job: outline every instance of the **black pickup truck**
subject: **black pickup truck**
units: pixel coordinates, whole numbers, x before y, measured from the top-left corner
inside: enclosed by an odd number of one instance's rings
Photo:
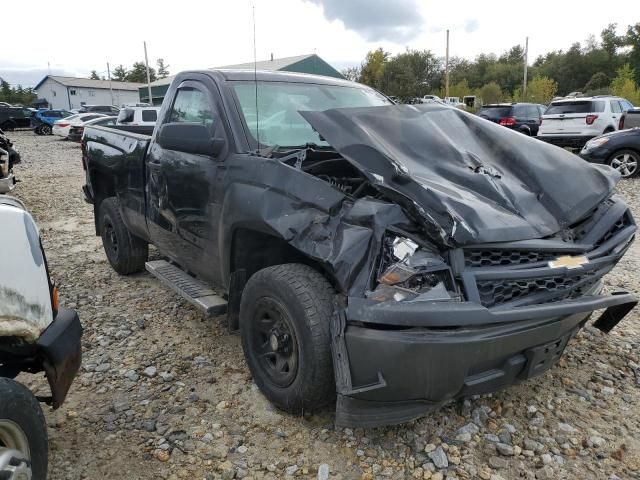
[[[627,206],[613,191],[620,176],[607,166],[594,166],[565,151],[441,104],[397,105],[363,85],[329,78],[287,73],[211,70],[177,74],[167,93],[152,137],[108,127],[86,127],[82,145],[86,200],[94,205],[96,234],[101,235],[109,263],[122,275],[146,268],[207,313],[219,314],[225,307],[230,327],[239,329],[248,365],[260,389],[276,406],[296,413],[336,402],[336,424],[372,426],[408,421],[453,398],[493,391],[544,372],[558,360],[567,344],[595,310],[605,309],[594,325],[608,332],[636,305],[636,297],[624,292],[603,293],[602,277],[615,266],[635,238],[636,224]],[[148,244],[154,244],[166,259],[147,262]]]

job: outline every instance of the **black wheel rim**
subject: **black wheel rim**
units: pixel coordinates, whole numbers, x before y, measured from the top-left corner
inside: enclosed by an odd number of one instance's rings
[[[44,126],[41,128],[41,132],[45,134],[49,134],[51,130],[52,129],[48,126]]]
[[[297,341],[290,316],[287,311],[279,301],[270,297],[264,297],[259,299],[255,307],[254,314],[250,328],[250,341],[258,366],[268,380],[279,387],[285,388],[292,384],[297,375],[299,354]]]
[[[118,251],[118,241],[115,229],[110,222],[106,221],[103,227],[104,233],[105,242],[107,245],[108,252],[111,257],[116,259]]]

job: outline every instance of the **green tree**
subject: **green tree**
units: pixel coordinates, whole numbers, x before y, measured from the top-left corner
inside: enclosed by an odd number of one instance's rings
[[[361,75],[360,68],[358,67],[349,67],[342,70],[341,73],[347,80],[354,81],[358,81]]]
[[[401,98],[404,102],[415,97],[420,97],[435,90],[439,87],[441,70],[439,60],[428,50],[408,50],[389,59],[385,66],[382,84],[382,89],[385,93]]]
[[[610,79],[604,72],[600,71],[593,74],[592,76],[583,89],[583,92],[587,93],[607,87],[608,87],[611,81]]]
[[[122,64],[120,64],[113,70],[112,75],[112,79],[119,81],[125,81],[127,77],[128,72],[127,71]]]
[[[640,91],[636,82],[635,81],[635,73],[629,64],[626,64],[617,71],[617,75],[613,80],[611,84],[611,91],[616,95],[625,98],[630,101],[635,105],[640,105]]]
[[[360,82],[375,88],[382,90],[383,79],[385,71],[386,63],[390,54],[381,48],[379,48],[373,51],[369,51],[366,56],[365,60],[361,67]]]
[[[527,85],[526,101],[534,103],[547,104],[551,101],[556,94],[558,87],[557,82],[548,77],[537,75]]]
[[[92,70],[89,78],[93,80],[100,80],[100,77],[96,71],[97,70]]]
[[[478,95],[484,104],[495,103],[500,102],[504,100],[504,96],[501,87],[497,83],[492,81],[485,85],[479,90]]]
[[[159,58],[156,63],[158,68],[157,73],[158,78],[162,79],[165,78],[170,75],[169,69],[169,65],[165,64],[165,63],[163,58]]]
[[[129,82],[146,83],[147,81],[146,67],[144,62],[135,62],[132,67],[127,73],[125,80]],[[149,66],[150,80],[154,81],[157,79],[155,69]]]
[[[634,79],[636,83],[640,84],[640,21],[634,25],[629,25],[624,41],[627,46],[631,47],[631,50],[628,55],[628,60],[632,69],[634,70]]]

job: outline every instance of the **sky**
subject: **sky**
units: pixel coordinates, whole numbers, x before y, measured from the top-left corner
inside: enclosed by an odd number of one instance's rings
[[[133,0],[85,1],[70,9],[58,2],[31,0],[3,2],[2,15],[4,19],[35,18],[43,20],[43,26],[31,27],[20,21],[3,21],[3,47],[0,51],[0,76],[13,85],[33,86],[48,73],[73,76],[88,76],[91,69],[106,77],[107,64],[131,66],[133,62],[144,60],[143,40],[147,43],[150,64],[163,57],[172,73],[193,68],[205,68],[251,61],[254,55],[252,10],[255,10],[257,60],[315,53],[339,69],[360,64],[368,51],[380,47],[392,53],[399,53],[407,49],[429,49],[440,57],[445,55],[445,30],[450,29],[450,55],[472,59],[481,53],[501,53],[529,37],[530,63],[536,57],[549,51],[568,48],[576,41],[584,42],[591,34],[599,37],[600,31],[610,23],[617,23],[621,34],[629,24],[640,21],[640,0],[616,0],[614,8],[604,8],[593,0],[538,0],[534,3],[490,0],[457,0],[453,2],[425,0],[183,0],[176,2]]]

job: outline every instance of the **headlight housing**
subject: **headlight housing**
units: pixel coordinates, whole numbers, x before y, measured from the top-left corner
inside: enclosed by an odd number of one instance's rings
[[[602,146],[608,143],[610,139],[609,137],[597,137],[587,142],[584,147],[585,150],[591,150]]]
[[[381,302],[393,300],[398,301],[413,300],[447,301],[459,298],[451,270],[436,248],[427,248],[408,238],[391,234],[384,237],[380,261],[376,276],[377,286],[366,294],[367,298]]]

